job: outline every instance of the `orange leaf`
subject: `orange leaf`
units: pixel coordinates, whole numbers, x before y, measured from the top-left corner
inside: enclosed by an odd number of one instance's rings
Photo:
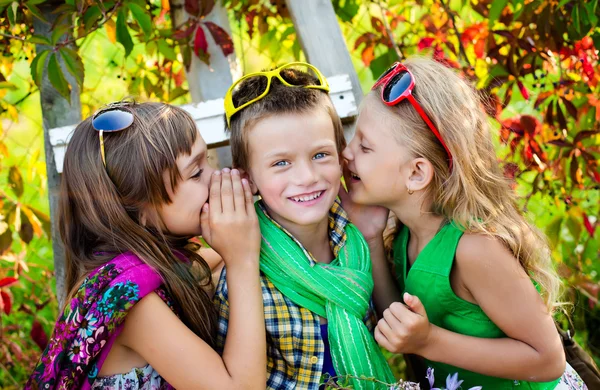
[[[361,55],[363,63],[366,65],[364,66],[369,66],[372,61],[373,61],[374,57],[374,46],[366,46],[363,50]]]
[[[116,43],[116,25],[114,21],[115,20],[110,19],[104,24],[107,34],[108,38],[112,43]]]

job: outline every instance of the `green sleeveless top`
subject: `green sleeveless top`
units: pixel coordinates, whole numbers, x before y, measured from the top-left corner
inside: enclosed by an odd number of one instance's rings
[[[458,297],[451,288],[450,275],[458,243],[464,232],[455,225],[448,222],[425,247],[407,272],[407,249],[410,232],[407,227],[402,226],[393,244],[393,257],[400,290],[419,297],[425,307],[430,322],[442,328],[464,335],[485,338],[501,338],[507,336],[490,319],[479,306]],[[458,378],[464,381],[461,388],[465,389],[475,386],[483,386],[483,389],[534,389],[538,390],[554,389],[560,380],[549,382],[530,382],[505,379],[487,376],[442,363],[426,360],[426,364],[434,369],[436,387],[443,387],[449,374],[458,373]]]

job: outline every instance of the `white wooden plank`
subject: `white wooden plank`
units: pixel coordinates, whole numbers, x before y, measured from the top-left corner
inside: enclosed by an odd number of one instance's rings
[[[228,143],[228,136],[225,131],[223,118],[224,112],[224,99],[221,98],[208,101],[183,105],[180,107],[190,114],[194,120],[200,133],[210,149]],[[341,119],[345,122],[357,115],[357,107],[352,88],[352,84],[348,75],[337,75],[327,79],[330,85],[330,95],[335,108]],[[65,150],[75,126],[66,126],[52,129],[49,132],[50,142],[53,148],[55,162],[58,172],[62,172]]]

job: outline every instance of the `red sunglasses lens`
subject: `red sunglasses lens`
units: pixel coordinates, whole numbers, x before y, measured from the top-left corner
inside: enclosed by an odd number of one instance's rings
[[[404,71],[394,76],[389,80],[385,86],[383,93],[383,99],[387,102],[391,102],[397,99],[404,94],[411,84],[411,76],[408,72]]]

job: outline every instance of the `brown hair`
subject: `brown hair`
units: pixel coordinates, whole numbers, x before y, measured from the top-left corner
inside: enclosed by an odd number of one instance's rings
[[[241,110],[232,117],[229,128],[233,165],[248,171],[248,161],[249,153],[246,132],[259,121],[273,115],[295,113],[305,113],[317,108],[324,108],[329,115],[333,123],[337,149],[340,154],[346,145],[341,121],[328,94],[322,90],[298,87],[288,87],[282,84],[277,78],[272,78],[269,93],[260,100]],[[267,85],[267,77],[257,76],[248,78],[240,83],[232,93],[232,100],[236,108],[260,95]],[[281,77],[292,85],[318,85],[318,80],[309,74],[297,69],[289,68],[281,71]]]
[[[377,111],[385,126],[393,130],[393,135],[399,143],[406,146],[415,157],[424,157],[432,163],[435,174],[426,192],[432,201],[430,212],[444,217],[464,227],[467,232],[485,234],[501,241],[514,255],[528,274],[541,289],[547,307],[551,310],[557,300],[560,281],[553,267],[548,244],[543,234],[524,217],[516,202],[516,195],[500,169],[490,133],[488,119],[475,90],[454,72],[440,63],[425,58],[415,57],[405,61],[404,65],[414,74],[415,83],[414,96],[437,128],[452,154],[453,168],[449,170],[447,153],[435,136],[407,99],[396,106],[389,107],[382,103],[380,97],[382,86],[369,93],[365,99],[363,107]]]
[[[90,117],[77,126],[66,150],[59,203],[59,225],[66,256],[66,287],[72,297],[82,278],[120,253],[131,251],[162,276],[166,288],[179,308],[182,321],[195,333],[211,345],[216,317],[216,311],[206,290],[212,285],[210,268],[196,252],[197,248],[185,237],[173,237],[158,226],[145,226],[140,221],[143,210],[154,209],[170,201],[163,177],[164,171],[168,172],[173,190],[181,178],[176,163],[177,156],[189,153],[199,133],[192,118],[182,109],[161,103],[127,104],[120,109],[133,112],[134,122],[130,127],[122,131],[104,135],[106,158],[106,168],[101,159],[98,133],[92,126]],[[185,263],[176,256],[177,251],[190,260]]]

